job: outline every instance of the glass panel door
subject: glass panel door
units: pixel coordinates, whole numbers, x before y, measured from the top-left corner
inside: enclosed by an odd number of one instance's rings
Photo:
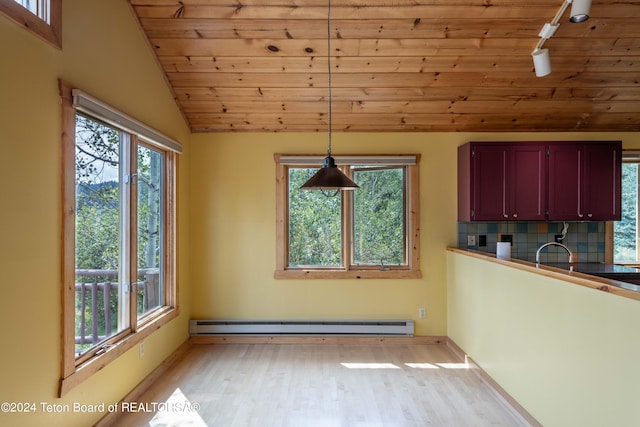
[[[122,145],[129,138],[120,131],[78,114],[76,120],[76,154],[76,225],[75,230],[76,308],[75,312],[76,346],[76,356],[81,355],[116,333],[129,327],[126,314],[127,303],[122,284],[124,276],[122,267],[123,227],[125,216],[121,210],[124,191],[123,178]]]
[[[138,319],[155,309],[164,305],[163,290],[163,277],[162,264],[164,250],[163,221],[164,223],[163,210],[163,173],[164,157],[163,153],[139,144],[137,152],[137,257],[138,261],[137,286],[137,307]]]

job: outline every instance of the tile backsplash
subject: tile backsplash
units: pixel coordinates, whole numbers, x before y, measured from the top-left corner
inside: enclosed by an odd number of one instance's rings
[[[554,241],[556,235],[562,234],[563,222],[458,222],[458,247],[464,249],[470,249],[492,253],[496,254],[496,242],[506,240],[510,234],[512,239],[511,256],[513,258],[534,262],[537,249],[546,242]],[[574,262],[604,262],[605,256],[605,222],[569,222],[566,236],[562,242],[574,253]],[[541,262],[563,262],[567,260],[567,253],[561,248],[551,246],[542,250],[540,258]],[[469,236],[474,236],[476,245],[469,245]],[[480,246],[483,239],[486,239],[486,246]]]

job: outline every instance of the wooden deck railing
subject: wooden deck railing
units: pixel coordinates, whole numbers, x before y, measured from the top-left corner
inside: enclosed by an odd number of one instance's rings
[[[118,270],[83,270],[76,270],[76,281],[75,285],[76,297],[76,331],[80,333],[75,338],[76,344],[90,344],[97,343],[112,335],[116,331],[112,324],[118,315],[117,308],[117,303],[112,305],[112,301],[117,302],[119,289]],[[160,302],[160,292],[159,269],[155,268],[138,270],[138,277],[144,277],[144,281],[139,282],[137,287],[138,299],[141,303],[137,312],[144,313],[158,306]],[[87,329],[87,325],[90,325],[90,334]]]

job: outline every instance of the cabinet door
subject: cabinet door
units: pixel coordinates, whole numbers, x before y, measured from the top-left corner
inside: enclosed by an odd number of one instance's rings
[[[581,214],[585,220],[621,220],[621,144],[613,143],[602,143],[585,145],[585,177],[583,181],[583,206]]]
[[[507,160],[505,147],[501,144],[483,145],[477,144],[472,149],[472,189],[471,194],[472,200],[471,204],[473,213],[472,220],[478,221],[497,220],[504,220],[507,215],[505,203],[506,167]]]
[[[510,220],[546,220],[546,214],[546,145],[540,144],[524,144],[518,143],[508,145],[508,156],[507,205],[507,214]]]
[[[582,159],[584,155],[582,144],[561,143],[561,144],[549,144],[548,173],[549,187],[549,211],[548,220],[581,220],[580,215],[582,199],[581,181],[584,174],[584,163]]]
[[[569,143],[549,144],[549,220],[583,221],[590,220],[620,220],[621,190],[621,144],[616,142],[602,143],[574,144]]]

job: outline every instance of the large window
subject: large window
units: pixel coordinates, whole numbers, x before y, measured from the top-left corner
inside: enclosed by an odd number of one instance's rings
[[[0,11],[17,23],[58,48],[62,48],[61,35],[62,7],[62,0],[0,0]]]
[[[66,387],[65,381],[86,368],[90,373],[93,360],[100,357],[110,360],[120,355],[119,347],[126,348],[141,340],[155,328],[176,315],[174,194],[176,153],[180,145],[84,93],[62,85],[63,111],[64,225],[64,302],[63,313],[65,369],[61,391]]]
[[[417,156],[369,156],[335,157],[341,168],[361,187],[357,190],[328,194],[318,191],[299,190],[300,186],[316,171],[322,161],[322,156],[294,156],[276,155],[278,189],[277,194],[277,216],[278,228],[276,278],[389,277],[420,277],[418,261],[418,177]]]
[[[638,216],[640,177],[639,171],[640,163],[640,153],[627,151],[623,153],[622,178],[622,195],[621,220],[614,222],[614,244],[613,257],[615,262],[620,263],[631,263],[636,264],[640,262],[640,238]]]

